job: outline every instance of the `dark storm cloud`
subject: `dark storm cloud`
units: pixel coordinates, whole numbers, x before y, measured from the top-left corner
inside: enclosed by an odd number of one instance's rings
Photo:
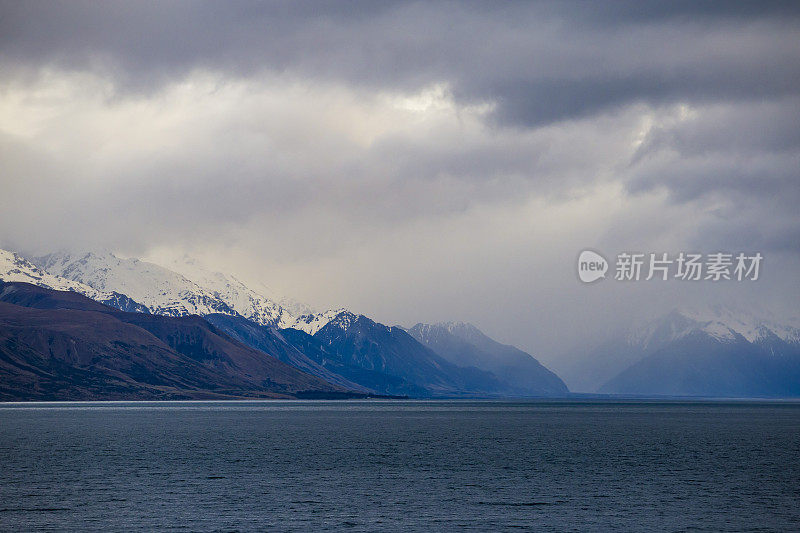
[[[583,116],[637,102],[652,104],[773,98],[796,93],[800,74],[796,48],[800,5],[792,2],[667,2],[508,3],[501,5],[465,2],[398,3],[384,2],[70,2],[4,2],[0,22],[0,53],[7,67],[52,64],[77,68],[104,68],[114,73],[118,83],[130,90],[148,91],[195,68],[207,68],[245,76],[262,69],[284,71],[305,77],[354,83],[381,89],[407,89],[437,82],[448,82],[456,96],[465,102],[490,101],[497,104],[496,118],[504,123],[531,125]]]

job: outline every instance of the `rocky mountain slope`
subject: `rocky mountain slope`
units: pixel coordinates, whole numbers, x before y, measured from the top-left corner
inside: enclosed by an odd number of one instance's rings
[[[265,397],[340,396],[349,394],[348,390],[306,373],[231,338],[198,316],[173,317],[123,312],[101,304],[75,292],[52,290],[24,283],[0,282],[0,398],[7,400],[202,398]]]
[[[499,396],[504,385],[492,373],[468,366],[459,366],[449,362],[421,344],[402,328],[383,325],[364,316],[341,310],[313,335],[350,379],[375,390],[391,394],[406,394],[416,396]]]

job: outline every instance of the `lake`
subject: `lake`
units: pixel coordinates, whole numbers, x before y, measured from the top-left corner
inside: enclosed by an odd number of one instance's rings
[[[535,529],[539,531],[800,531],[800,402],[480,401],[365,401],[140,402],[0,404],[0,530],[66,530],[337,531],[444,531],[451,530],[506,531]]]

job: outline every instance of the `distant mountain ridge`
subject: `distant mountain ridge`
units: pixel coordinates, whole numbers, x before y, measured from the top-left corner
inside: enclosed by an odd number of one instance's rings
[[[722,305],[716,305],[703,308],[677,308],[667,315],[631,332],[628,338],[630,344],[644,346],[672,341],[700,330],[719,340],[733,340],[739,335],[749,342],[756,342],[761,339],[775,336],[787,342],[800,342],[800,324],[777,320],[771,316],[763,316],[749,310],[737,309]]]
[[[406,394],[418,396],[498,396],[502,390],[502,383],[492,374],[473,367],[454,365],[421,344],[402,328],[383,325],[364,316],[341,310],[312,336],[319,340],[330,355],[343,367],[342,371],[368,383],[371,388],[388,394]]]
[[[719,397],[800,397],[800,345],[788,343],[777,337],[754,343],[741,336],[729,339],[721,340],[700,331],[696,331],[660,348],[638,361],[604,384],[598,392],[622,394]]]
[[[500,344],[487,336],[472,324],[460,322],[445,322],[436,324],[417,324],[407,331],[420,342],[453,364],[472,367],[491,372],[506,384],[505,394],[517,396],[541,396],[566,394],[568,389],[561,379],[542,365],[532,356],[512,346]]]
[[[800,396],[800,328],[790,321],[782,321],[747,310],[718,306],[678,309],[599,346],[586,361],[587,365],[595,364],[586,371],[598,380],[594,390],[605,393],[707,396]]]
[[[705,307],[687,307],[675,309],[664,315],[622,332],[615,334],[605,341],[589,350],[581,357],[575,359],[571,365],[560,369],[570,384],[571,389],[581,392],[597,392],[619,374],[649,356],[684,339],[706,337],[725,346],[740,340],[754,346],[769,345],[770,339],[782,341],[772,349],[783,350],[797,343],[800,338],[799,320],[790,318],[777,318],[767,311],[750,308],[737,308],[721,305],[713,305]],[[611,391],[606,386],[603,391]]]
[[[255,290],[233,276],[206,270],[186,257],[174,267],[184,273],[143,261],[119,258],[108,252],[73,254],[62,252],[29,259],[0,249],[0,280],[29,282],[39,286],[78,293],[121,310],[152,315],[178,317],[199,315],[233,339],[337,387],[369,394],[460,397],[528,397],[565,395],[569,393],[562,380],[522,350],[492,340],[471,324],[456,322],[417,324],[411,328],[390,327],[344,309],[310,313],[307,307],[285,298],[280,299],[302,314],[298,317],[271,297],[269,289]],[[800,374],[796,369],[800,351],[800,321],[776,318],[753,311],[716,306],[698,309],[680,309],[605,342],[582,358],[572,371],[570,383],[579,391],[620,394],[764,396],[799,395]]]

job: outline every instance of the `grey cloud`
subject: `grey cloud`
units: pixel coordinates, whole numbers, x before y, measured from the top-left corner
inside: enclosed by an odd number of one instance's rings
[[[704,108],[702,117],[686,121],[678,127],[656,127],[650,132],[635,157],[639,159],[660,150],[675,148],[684,156],[698,156],[714,152],[723,152],[743,154],[752,154],[762,152],[778,153],[796,151],[800,145],[800,131],[797,127],[797,119],[800,114],[800,98],[795,97],[781,100],[743,105],[734,107],[726,105],[712,105]]]
[[[0,55],[7,66],[55,64],[75,68],[107,68],[121,86],[130,90],[150,90],[195,68],[207,68],[245,77],[265,68],[309,78],[358,84],[386,90],[415,88],[437,82],[450,82],[454,93],[465,102],[491,101],[498,104],[496,119],[506,124],[533,125],[593,114],[635,102],[652,104],[776,98],[797,92],[800,69],[796,53],[798,9],[796,3],[729,3],[683,2],[666,6],[662,2],[592,3],[510,3],[492,10],[487,4],[466,2],[398,3],[360,2],[328,3],[176,2],[64,3],[5,2],[0,21]]]
[[[800,242],[799,188],[800,8],[797,2],[275,2],[0,2],[0,105],[24,88],[35,92],[74,73],[90,72],[113,86],[107,93],[88,87],[55,108],[46,129],[29,137],[1,133],[0,247],[107,246],[134,254],[159,246],[198,251],[224,263],[217,268],[243,269],[313,303],[352,306],[388,322],[471,319],[532,350],[592,325],[598,330],[637,314],[642,301],[670,304],[679,297],[648,284],[645,297],[607,286],[591,293],[576,285],[572,264],[581,247],[598,246],[605,252],[637,247],[652,251],[682,248],[759,250],[789,257],[781,274],[765,278],[762,291],[797,304],[794,281]],[[412,95],[438,83],[454,97],[457,117],[443,125],[409,121],[408,128],[389,128],[396,115],[361,104],[384,93]],[[197,71],[210,71],[220,85],[176,103],[169,99],[175,84],[196,79]],[[385,130],[353,140],[361,114]],[[486,105],[487,115],[469,115],[466,107]],[[642,140],[637,138],[647,119],[656,122]],[[279,101],[258,98],[274,90]],[[329,105],[342,112],[324,116]],[[294,82],[303,89],[282,91]]]
[[[711,216],[698,231],[694,241],[696,245],[726,246],[800,252],[800,242],[797,238],[800,219],[796,207],[800,199],[800,137],[796,123],[800,110],[799,100],[794,98],[773,103],[756,103],[748,105],[719,105],[698,109],[693,117],[672,124],[654,127],[633,157],[627,173],[627,187],[633,194],[656,190],[667,190],[673,202],[691,204],[700,210],[710,210]]]

